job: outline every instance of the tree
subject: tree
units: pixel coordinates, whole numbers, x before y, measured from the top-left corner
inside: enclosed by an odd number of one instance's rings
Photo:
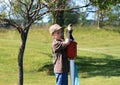
[[[1,17],[0,15],[0,20],[8,22],[8,23],[17,29],[20,35],[20,44],[18,56],[18,64],[19,78],[18,85],[23,85],[23,78],[24,80],[23,73],[23,59],[25,48],[27,37],[29,30],[32,24],[33,23],[44,15],[50,12],[50,10],[46,10],[47,6],[44,0],[10,0],[7,2],[3,0],[1,0],[0,3],[0,9],[1,9],[0,13]],[[51,3],[50,1],[49,5],[53,3],[53,0],[51,0]]]
[[[120,4],[116,4],[116,5],[111,7],[111,11],[110,9],[106,14],[108,18],[108,19],[105,24],[107,25],[116,26],[120,26],[120,16],[119,18],[120,14]]]
[[[52,22],[53,24],[57,23],[58,24],[62,27],[64,26],[64,9],[66,8],[67,2],[70,0],[57,0],[53,3],[55,4],[52,4],[50,8],[54,9],[56,9],[51,12],[52,14]],[[64,28],[62,28],[62,38],[64,38],[64,33],[63,35],[64,31]],[[48,1],[47,3],[50,3],[49,0]],[[61,9],[62,9],[62,10],[61,11]]]
[[[91,5],[93,3],[86,3],[85,5],[81,6],[75,5],[76,0],[56,0],[54,4],[53,5],[52,4],[50,8],[54,9],[52,12],[52,20],[51,20],[53,24],[57,23],[58,24],[61,26],[62,26],[62,36],[63,34],[62,38],[64,38],[64,33],[63,35],[64,31],[64,25],[71,23],[73,24],[78,23],[79,19],[79,13],[78,12],[80,8],[83,8]],[[82,2],[80,1],[82,0],[78,1],[78,2]],[[49,2],[49,0],[48,0],[48,4]],[[86,2],[86,1],[87,0],[83,1]]]
[[[63,21],[64,25],[67,25],[71,23],[72,24],[77,24],[79,22],[79,18],[80,14],[78,12],[80,11],[79,8],[77,9],[73,9],[68,11],[64,11],[64,12],[63,16],[64,14],[63,18],[64,20]],[[68,3],[64,5],[67,5],[65,7],[66,9],[70,9],[78,6],[77,4],[76,6],[76,1],[74,0],[67,0],[67,2],[65,3]]]
[[[96,3],[92,4],[98,8],[97,13],[98,29],[100,29],[102,26],[102,24],[104,17],[106,11],[110,10],[110,9],[112,6],[120,3],[120,0],[89,0],[90,2],[94,2]]]
[[[64,12],[64,25],[67,25],[71,23],[72,24],[77,24],[79,21],[79,16],[80,18],[79,14],[78,14],[74,12]]]
[[[53,10],[52,14],[53,18],[53,23],[56,23],[62,26],[63,26],[71,22],[72,23],[74,24],[78,22],[79,20],[79,16],[82,16],[82,20],[84,17],[82,15],[86,13],[81,13],[83,12],[79,10],[82,8],[85,8],[93,4],[95,2],[90,3],[92,2],[89,2],[89,0],[57,0],[57,3],[55,3],[59,5],[54,5],[53,8],[58,10]],[[84,3],[81,5],[77,3],[79,3]],[[75,20],[72,19],[73,17],[74,19]],[[61,12],[63,13],[60,13]]]

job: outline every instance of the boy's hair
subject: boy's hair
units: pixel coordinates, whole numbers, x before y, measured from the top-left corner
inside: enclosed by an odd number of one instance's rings
[[[52,24],[54,25],[50,26],[49,31],[51,36],[55,33],[53,32],[60,30],[62,27],[57,24]]]

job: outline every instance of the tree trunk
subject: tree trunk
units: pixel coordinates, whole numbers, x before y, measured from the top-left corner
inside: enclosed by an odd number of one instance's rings
[[[57,24],[61,26],[62,28],[62,38],[64,38],[64,26],[63,28],[64,24],[64,11],[57,11],[52,13],[53,17],[53,24]]]
[[[20,34],[20,38],[21,38],[19,51],[18,56],[18,85],[23,85],[23,79],[24,81],[23,73],[24,75],[23,68],[23,59],[25,47],[27,38],[27,36],[29,29],[26,30],[21,32]]]
[[[100,11],[98,10],[97,22],[97,29],[100,29]]]
[[[54,11],[52,12],[53,18],[53,22],[52,20],[53,24],[59,24],[62,28],[62,37],[64,40],[64,26],[63,28],[64,24],[64,11],[62,10],[56,10],[58,11]],[[64,9],[65,7],[65,5],[66,1],[64,0],[56,0],[55,3],[55,8],[60,9]]]
[[[57,24],[56,23],[60,25],[61,26],[65,25],[64,24],[64,11],[57,11],[52,13],[53,17],[53,24]]]

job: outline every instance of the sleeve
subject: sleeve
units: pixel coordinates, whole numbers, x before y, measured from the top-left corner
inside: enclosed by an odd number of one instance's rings
[[[54,52],[58,52],[66,48],[66,44],[65,43],[60,41],[57,41],[53,43],[53,50]]]

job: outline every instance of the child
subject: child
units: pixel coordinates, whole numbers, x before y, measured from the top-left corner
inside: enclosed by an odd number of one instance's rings
[[[64,40],[60,37],[62,37],[61,28],[58,24],[55,24],[51,26],[49,30],[50,34],[53,38],[52,46],[53,56],[54,71],[54,72],[56,76],[56,85],[68,85],[68,78],[69,64],[68,57],[67,59],[66,52],[65,51],[66,47],[70,42],[69,38],[67,38]],[[71,31],[70,24],[68,28],[70,28],[66,30],[69,30],[67,32],[68,36],[69,34],[70,29]]]

